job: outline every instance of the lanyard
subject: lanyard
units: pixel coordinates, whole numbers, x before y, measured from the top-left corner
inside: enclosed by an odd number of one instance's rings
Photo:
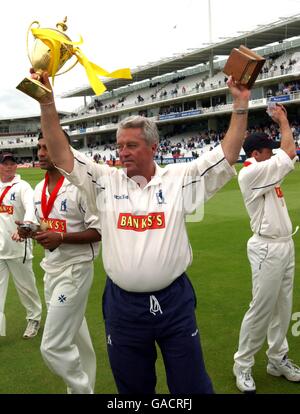
[[[5,188],[0,197],[0,205],[2,205],[3,200],[5,196],[12,187],[13,186],[9,186],[5,187]]]
[[[53,190],[47,202],[46,190],[48,185],[49,179],[48,171],[45,176],[44,186],[43,187],[41,201],[41,207],[44,219],[48,219],[50,213],[53,207],[55,200],[64,180],[63,176],[60,177]]]

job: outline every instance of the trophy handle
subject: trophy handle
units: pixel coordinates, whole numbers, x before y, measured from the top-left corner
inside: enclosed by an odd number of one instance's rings
[[[27,49],[27,55],[30,62],[32,66],[33,66],[30,55],[29,50],[29,41],[28,43],[29,37],[29,33],[31,29],[31,27],[35,24],[39,25],[36,27],[38,28],[40,27],[40,23],[37,21],[33,21],[30,25],[27,31],[26,45]]]

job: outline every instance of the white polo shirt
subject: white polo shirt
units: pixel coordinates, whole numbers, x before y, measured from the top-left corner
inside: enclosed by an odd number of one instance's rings
[[[17,226],[14,221],[33,221],[34,217],[33,191],[30,185],[25,181],[21,179],[20,175],[15,175],[14,179],[10,182],[4,183],[0,180],[0,196],[7,186],[12,186],[5,196],[0,207],[0,259],[11,259],[24,257],[25,253],[25,242],[16,242],[11,239],[13,233],[17,232]],[[27,246],[26,259],[32,259],[32,244],[31,240],[27,240]]]
[[[83,231],[90,228],[94,228],[100,233],[99,217],[91,214],[82,195],[77,187],[73,186],[66,178],[58,193],[48,219],[47,222],[49,230],[59,232],[70,233]],[[73,264],[80,263],[93,260],[99,254],[99,242],[87,244],[71,244],[63,243],[53,251],[45,249],[45,256],[41,263],[41,267],[47,272],[57,272],[58,268],[66,267]],[[37,223],[40,224],[43,218],[41,207],[41,201],[42,191],[44,184],[44,179],[36,187],[34,193],[35,214],[37,219]],[[48,188],[46,194],[49,200]]]
[[[89,206],[100,216],[102,239],[102,254],[105,271],[110,278],[120,287],[125,290],[135,292],[150,292],[159,290],[169,285],[186,270],[192,261],[192,253],[185,225],[185,216],[191,212],[209,198],[235,174],[234,168],[230,166],[224,156],[223,149],[219,146],[192,162],[171,165],[161,168],[156,164],[155,175],[147,185],[143,188],[127,176],[123,170],[94,163],[78,151],[72,149],[75,158],[73,171],[69,174],[61,171],[73,183],[85,193]]]
[[[294,169],[294,165],[297,159],[291,160],[284,150],[279,149],[276,154],[269,159],[264,161],[258,162],[252,157],[245,161],[245,167],[239,172],[238,180],[246,208],[250,217],[250,225],[253,233],[263,237],[274,238],[285,237],[292,234],[292,225],[280,185],[285,176]]]

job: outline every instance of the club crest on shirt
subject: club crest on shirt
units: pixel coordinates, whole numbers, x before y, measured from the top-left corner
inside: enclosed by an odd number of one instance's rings
[[[156,194],[156,196],[158,204],[166,204],[164,196],[162,190],[160,189]]]
[[[65,212],[67,212],[67,199],[65,199],[61,201],[60,211]]]
[[[10,194],[10,201],[16,201],[15,196],[15,192],[14,192]]]

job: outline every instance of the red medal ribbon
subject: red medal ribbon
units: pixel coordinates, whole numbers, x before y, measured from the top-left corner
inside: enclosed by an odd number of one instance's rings
[[[48,203],[47,201],[46,190],[48,185],[49,179],[48,171],[45,176],[44,186],[43,187],[41,201],[41,207],[44,219],[48,219],[50,213],[53,207],[55,200],[64,180],[63,176],[60,177],[53,190],[49,198]]]
[[[0,205],[1,205],[5,196],[12,187],[13,186],[9,186],[5,187],[5,188],[0,197]]]

